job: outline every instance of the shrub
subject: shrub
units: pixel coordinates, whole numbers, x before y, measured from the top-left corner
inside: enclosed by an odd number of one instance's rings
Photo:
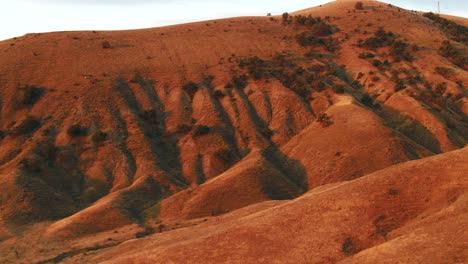
[[[374,99],[367,94],[364,94],[360,101],[366,106],[372,108],[374,107]]]
[[[155,230],[152,228],[149,227],[145,228],[145,231],[137,232],[135,235],[136,238],[141,238],[155,233]]]
[[[410,62],[414,60],[414,58],[408,49],[410,45],[404,42],[400,41],[396,41],[394,42],[393,42],[390,49],[390,53],[393,58],[398,62],[402,60],[408,61]]]
[[[12,132],[13,132],[14,135],[22,135],[31,133],[35,131],[40,128],[41,124],[41,123],[39,120],[32,116],[27,116],[19,125],[14,128]]]
[[[178,125],[177,125],[176,129],[176,133],[179,133],[184,134],[190,132],[192,130],[192,126],[190,125],[184,124],[180,124]]]
[[[7,135],[5,131],[0,130],[0,140],[1,140],[7,136],[5,135]]]
[[[266,127],[267,128],[263,128],[261,131],[262,135],[264,135],[266,138],[271,139],[271,137],[272,137],[274,133],[270,128]]]
[[[252,57],[251,57],[244,59],[243,59],[239,62],[239,66],[242,68],[246,67],[249,73],[253,78],[257,80],[267,76],[268,74],[267,66],[265,61],[256,56]]]
[[[343,94],[345,91],[345,86],[341,84],[334,84],[332,87],[334,92],[339,94]]]
[[[404,80],[397,77],[395,79],[394,77],[395,87],[395,92],[397,92],[405,89],[406,87]]]
[[[88,130],[87,128],[82,126],[78,124],[75,124],[71,126],[67,129],[67,134],[71,137],[75,137],[86,136],[88,132]]]
[[[150,110],[145,110],[139,113],[139,116],[146,122],[150,124],[157,125],[159,124],[159,115],[158,110],[154,109],[148,109]]]
[[[360,2],[356,2],[355,5],[355,9],[358,10],[363,10],[364,8],[364,7],[363,3],[359,1]]]
[[[191,81],[185,83],[182,87],[182,89],[189,95],[190,99],[193,99],[194,96],[199,87],[198,86],[195,82]]]
[[[103,41],[102,44],[102,48],[105,49],[110,49],[111,47],[110,42],[108,41]]]
[[[441,95],[442,95],[446,92],[447,88],[447,83],[445,82],[444,82],[437,84],[437,85],[435,89],[435,92]]]
[[[31,85],[26,85],[28,86],[23,87],[23,93],[22,104],[27,105],[25,106],[30,106],[34,105],[37,102],[37,100],[38,102],[45,92],[45,90],[44,88]]]
[[[346,256],[350,256],[353,255],[358,252],[357,248],[352,239],[348,237],[342,245],[342,251]]]
[[[92,140],[93,142],[98,143],[106,141],[108,138],[108,134],[100,130],[99,130],[95,132],[94,132],[92,136]]]
[[[211,133],[210,132],[210,127],[209,127],[205,125],[195,125],[192,131],[192,137],[197,137]]]
[[[286,12],[282,14],[282,17],[283,23],[288,23],[289,21],[289,14]]]
[[[387,32],[381,27],[374,33],[374,37],[369,38],[365,40],[362,44],[365,48],[370,49],[374,49],[382,47],[391,45],[395,39],[396,38],[395,34],[391,32]]]
[[[317,119],[317,123],[318,122],[320,123],[322,127],[327,127],[333,124],[332,120],[331,122],[331,117],[326,114],[327,113],[322,113],[322,115],[321,113]]]
[[[214,92],[214,96],[219,99],[224,98],[226,95],[223,91],[219,90],[215,90]]]
[[[242,75],[233,75],[231,80],[231,84],[235,87],[239,89],[243,89],[247,86],[248,82],[248,77],[244,74],[240,74]]]
[[[374,58],[375,56],[375,54],[371,53],[360,53],[359,56],[359,58],[364,59],[370,58]]]

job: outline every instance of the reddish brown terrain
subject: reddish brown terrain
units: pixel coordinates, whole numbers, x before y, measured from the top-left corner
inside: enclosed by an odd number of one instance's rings
[[[467,19],[421,13],[374,1],[363,1],[363,8],[356,9],[356,2],[343,0],[277,17],[243,17],[132,31],[64,32],[28,35],[0,42],[0,263],[468,263],[468,150],[468,51]]]

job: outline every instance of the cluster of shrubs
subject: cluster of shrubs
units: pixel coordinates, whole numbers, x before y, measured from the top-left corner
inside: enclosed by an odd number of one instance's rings
[[[453,44],[449,41],[443,41],[440,48],[439,49],[439,53],[443,56],[447,58],[451,61],[456,65],[466,70],[468,70],[468,57],[466,54],[463,50],[458,48]]]
[[[338,50],[340,48],[339,41],[335,38],[330,37],[328,38],[322,38],[316,37],[316,35],[311,32],[307,31],[305,31],[295,36],[296,42],[300,45],[304,47],[322,47],[326,50],[330,52],[334,52]]]
[[[367,49],[375,50],[375,49],[387,46],[389,46],[395,41],[396,37],[396,35],[392,32],[386,32],[381,26],[374,34],[374,36],[366,39],[363,43],[358,43],[358,46],[361,46]]]
[[[468,42],[468,27],[461,25],[458,24],[450,20],[443,18],[438,15],[431,12],[427,13],[426,12],[423,16],[428,18],[434,21],[447,33],[451,36],[451,39],[460,42],[464,43],[466,45]]]
[[[383,28],[379,28],[374,34],[374,36],[363,40],[362,39],[358,41],[357,46],[371,50],[375,50],[379,48],[386,47],[390,47],[390,54],[396,62],[403,61],[413,61],[414,57],[411,52],[417,48],[414,45],[412,49],[410,49],[410,44],[409,44],[397,39],[397,36],[392,32],[386,32]],[[360,53],[359,56],[360,58],[365,59],[374,58],[376,54],[370,53]]]
[[[390,54],[394,59],[396,62],[403,61],[408,61],[410,62],[414,60],[414,57],[409,49],[408,49],[410,45],[409,44],[402,41],[396,40],[398,41],[394,41],[390,47]]]
[[[436,67],[435,69],[435,73],[442,76],[447,79],[451,80],[455,80],[456,76],[456,74],[454,70],[450,68],[442,67]]]
[[[247,88],[248,80],[248,76],[244,74],[233,74],[231,77],[231,81],[225,85],[226,90],[227,89],[231,89],[233,88],[244,89],[246,86]]]
[[[239,65],[242,68],[247,69],[248,73],[256,79],[263,79],[274,78],[281,82],[286,87],[293,91],[301,97],[307,100],[310,100],[310,94],[314,91],[321,91],[328,87],[340,93],[344,93],[344,86],[334,83],[335,79],[342,79],[346,78],[339,67],[331,65],[314,65],[304,68],[300,66],[296,66],[293,62],[287,60],[282,56],[275,57],[274,60],[270,61],[263,60],[257,57],[244,59]]]

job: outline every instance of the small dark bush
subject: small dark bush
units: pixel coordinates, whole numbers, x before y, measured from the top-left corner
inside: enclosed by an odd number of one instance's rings
[[[150,110],[145,110],[139,113],[139,116],[146,122],[150,124],[157,125],[159,124],[159,117],[158,110],[154,109],[148,109]]]
[[[445,82],[444,82],[437,84],[437,86],[435,88],[435,92],[439,94],[440,95],[442,95],[446,92],[447,88],[447,83]]]
[[[108,134],[100,130],[99,130],[95,132],[94,132],[92,136],[92,140],[93,142],[98,143],[106,141],[108,138]]]
[[[27,116],[27,118],[25,119],[17,126],[12,131],[14,135],[22,135],[31,133],[35,131],[40,128],[41,124],[41,123],[39,120],[32,116]]]
[[[282,14],[282,17],[283,23],[288,23],[289,21],[289,14],[286,12]]]
[[[190,125],[184,124],[180,124],[178,125],[177,125],[176,129],[176,133],[179,133],[184,134],[190,132],[192,130],[192,126]]]
[[[110,49],[111,47],[110,42],[108,41],[103,41],[102,44],[102,48],[105,49]]]
[[[78,124],[75,124],[71,126],[67,129],[67,134],[71,137],[76,137],[85,136],[88,134],[88,130],[87,128],[82,126]]]
[[[155,230],[152,228],[145,228],[145,231],[137,232],[135,235],[136,238],[141,238],[155,233]]]
[[[332,120],[331,122],[331,117],[326,114],[327,113],[323,113],[317,118],[317,122],[319,122],[320,123],[322,127],[327,127],[333,124]]]
[[[223,91],[219,90],[215,90],[214,92],[214,96],[219,99],[224,98],[226,95]]]
[[[365,105],[372,108],[374,107],[374,99],[367,94],[364,94],[360,101]]]
[[[44,95],[45,91],[45,89],[44,88],[31,85],[26,85],[28,86],[23,87],[23,94],[22,103],[27,106],[31,106],[35,104],[36,102],[40,100],[40,98]]]
[[[358,250],[352,239],[353,238],[347,238],[343,244],[342,245],[342,251],[346,256],[350,256],[355,254],[359,251]]]
[[[408,48],[410,45],[404,42],[400,41],[396,41],[392,43],[390,50],[390,55],[398,62],[403,60],[404,61],[408,61],[410,62],[414,60],[414,58]]]
[[[266,127],[267,128],[263,128],[261,131],[262,135],[263,135],[267,138],[270,139],[273,135],[274,133],[270,128]]]
[[[0,130],[0,140],[1,140],[7,136],[5,135],[7,135],[5,131]]]
[[[364,7],[363,3],[359,1],[360,2],[356,2],[355,5],[355,9],[358,10],[363,10],[364,8]]]
[[[194,96],[199,87],[198,86],[195,82],[191,81],[185,83],[182,87],[182,89],[188,94],[191,99],[193,99]]]
[[[210,127],[209,127],[205,125],[197,125],[193,127],[192,133],[192,137],[197,137],[211,133],[210,132]]]
[[[341,84],[334,84],[332,87],[334,92],[339,94],[343,94],[345,91],[345,86]]]
[[[231,82],[233,86],[239,89],[243,89],[247,86],[248,82],[248,77],[244,74],[240,74],[242,75],[233,75],[232,78]]]
[[[375,54],[371,53],[360,53],[359,56],[359,58],[364,59],[370,58],[374,58],[375,56]]]

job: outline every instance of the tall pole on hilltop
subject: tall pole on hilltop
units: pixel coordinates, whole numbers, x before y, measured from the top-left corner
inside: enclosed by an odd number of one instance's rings
[[[438,1],[438,12],[440,15],[440,1]]]

